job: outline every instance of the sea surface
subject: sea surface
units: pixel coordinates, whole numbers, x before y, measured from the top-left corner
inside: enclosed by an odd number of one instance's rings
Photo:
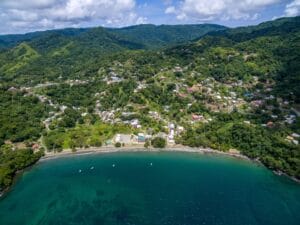
[[[184,153],[111,153],[109,154],[96,154],[66,157],[50,160],[42,161],[29,170],[24,172],[19,178],[11,191],[0,200],[0,225],[6,225],[94,225],[228,225],[300,225],[300,185],[286,178],[277,176],[263,167],[247,161],[227,157]]]

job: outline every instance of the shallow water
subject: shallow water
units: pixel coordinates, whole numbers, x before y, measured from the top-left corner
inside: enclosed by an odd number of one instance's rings
[[[12,189],[0,202],[0,224],[10,225],[19,224],[25,225],[71,224],[124,225],[128,224],[145,225],[198,225],[202,224],[217,225],[256,225],[260,224],[300,225],[300,185],[285,178],[276,176],[266,169],[250,162],[226,157],[180,153],[114,153],[67,157],[53,160],[43,161],[22,175]]]

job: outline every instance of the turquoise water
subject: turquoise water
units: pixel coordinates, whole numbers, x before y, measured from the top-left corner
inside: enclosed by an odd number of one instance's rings
[[[264,168],[249,162],[226,157],[179,153],[117,153],[106,154],[75,156],[46,161],[42,162],[23,174],[10,191],[0,202],[0,225],[33,225],[37,224],[48,225],[84,224],[107,225],[202,225],[259,225],[300,225],[300,185],[285,178],[276,176]]]

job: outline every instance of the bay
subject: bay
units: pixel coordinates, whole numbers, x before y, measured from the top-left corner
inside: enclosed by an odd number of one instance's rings
[[[96,154],[67,157],[42,161],[29,170],[24,172],[8,194],[0,200],[0,224],[17,225],[21,224],[32,225],[42,224],[47,225],[58,224],[107,225],[129,224],[144,225],[198,225],[202,224],[219,225],[282,225],[300,225],[300,185],[284,177],[277,176],[265,168],[248,161],[222,156],[179,153],[136,153],[127,153]]]

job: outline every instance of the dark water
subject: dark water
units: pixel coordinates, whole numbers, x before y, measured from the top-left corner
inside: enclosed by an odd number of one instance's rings
[[[32,225],[36,224],[49,225],[85,224],[106,225],[195,225],[258,225],[300,225],[300,185],[281,177],[277,177],[264,168],[245,161],[217,156],[176,153],[118,153],[115,154],[78,156],[45,161],[37,165],[21,177],[11,191],[5,198],[0,200],[0,225]]]

